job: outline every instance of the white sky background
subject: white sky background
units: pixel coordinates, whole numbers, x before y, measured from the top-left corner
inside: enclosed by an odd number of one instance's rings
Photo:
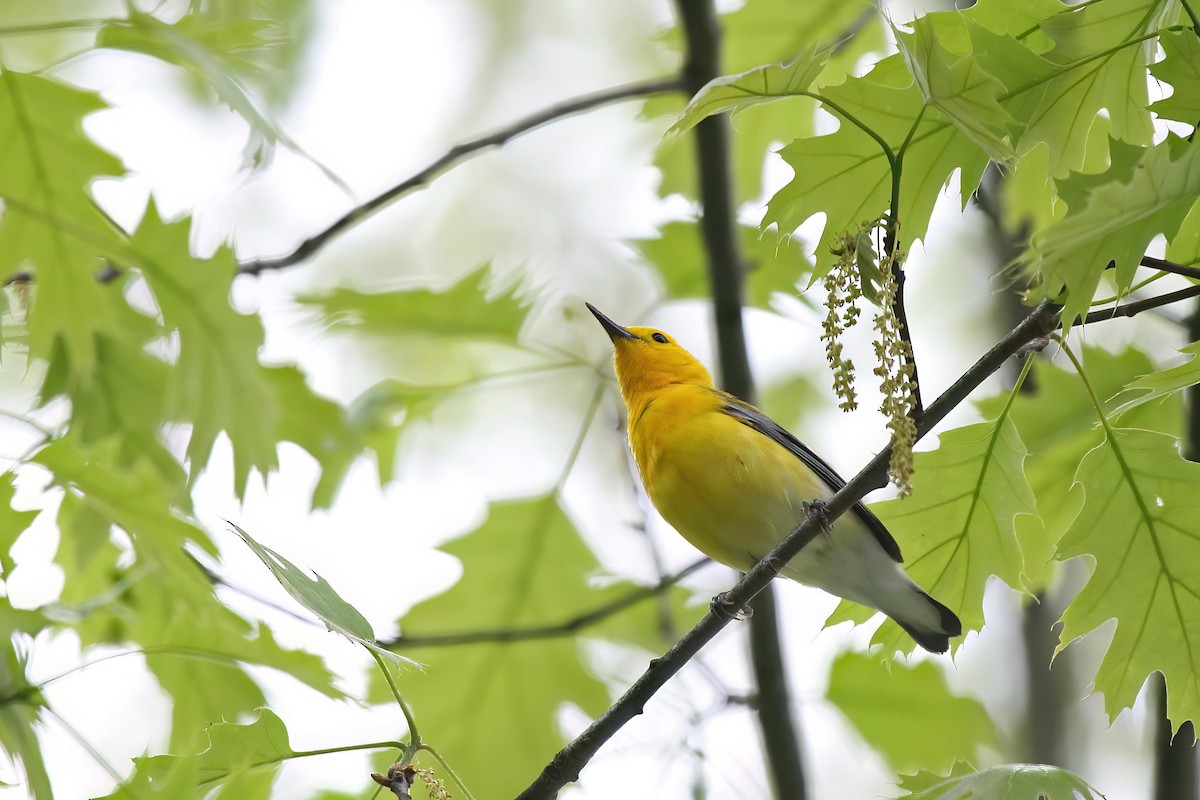
[[[555,124],[466,164],[340,239],[310,264],[237,284],[234,299],[244,309],[261,308],[269,330],[264,360],[299,361],[318,390],[345,402],[389,372],[388,357],[310,325],[290,297],[310,286],[390,287],[436,275],[444,283],[486,260],[503,273],[525,270],[559,295],[590,299],[621,322],[662,325],[711,365],[710,324],[702,303],[678,303],[654,309],[655,280],[620,240],[647,236],[668,213],[656,196],[657,172],[648,164],[661,127],[634,122],[638,103],[625,103]],[[673,61],[643,45],[670,18],[668,3],[547,1],[520,3],[522,44],[491,63],[492,30],[472,3],[447,0],[347,0],[322,4],[308,67],[283,128],[366,199],[424,166],[456,141],[576,95],[671,72]],[[264,486],[254,481],[244,506],[232,494],[228,447],[221,443],[195,495],[198,516],[223,547],[223,570],[233,583],[287,604],[282,590],[220,520],[230,518],[299,565],[316,568],[386,636],[400,612],[456,580],[458,565],[433,547],[481,522],[488,499],[536,494],[553,482],[561,457],[526,458],[527,443],[564,455],[592,388],[561,381],[508,390],[499,396],[514,410],[501,432],[475,401],[454,402],[404,443],[400,482],[380,492],[373,466],[358,464],[330,512],[306,512],[317,470],[306,454],[288,444],[281,449],[282,470]],[[96,193],[119,221],[135,222],[150,190],[166,216],[196,212],[196,247],[205,252],[231,234],[240,257],[279,255],[336,217],[351,203],[310,164],[281,147],[267,172],[246,184],[237,173],[247,127],[230,112],[183,99],[173,70],[134,55],[102,55],[76,61],[60,74],[101,92],[114,109],[89,119],[88,132],[123,158],[133,175]],[[925,395],[934,396],[993,342],[987,264],[974,256],[989,247],[981,218],[959,215],[956,195],[938,206],[926,246],[912,248],[908,298]],[[823,698],[830,660],[843,648],[864,646],[871,629],[819,631],[833,599],[791,583],[782,588],[785,641],[814,796],[819,799],[895,795],[885,766]],[[634,785],[663,800],[690,797],[695,763],[682,745],[691,717],[716,700],[704,676],[689,667],[599,755],[567,798],[626,797]],[[49,701],[120,771],[135,754],[165,747],[167,700],[134,656],[90,668],[50,686]],[[576,519],[609,570],[649,577],[644,542],[621,525],[640,511],[632,502],[613,503],[614,462],[624,457],[611,402],[602,407],[566,493]],[[955,663],[940,657],[956,689],[979,696],[1010,738],[1024,704],[1016,598],[1002,587],[988,596],[988,629],[969,637]],[[397,737],[403,721],[390,705],[369,711],[327,700],[260,670],[259,676],[300,749]],[[1087,738],[1089,753],[1071,765],[1114,800],[1149,797],[1144,713],[1125,714],[1107,731],[1099,696],[1086,700],[1074,736]],[[712,798],[765,797],[767,788],[749,712],[735,710],[715,716],[687,741],[708,755],[705,777]],[[802,370],[827,385],[817,318],[797,303],[785,303],[790,319],[749,312],[750,349],[760,386]],[[883,422],[870,412],[842,415],[834,409],[796,424],[796,432],[845,474],[854,473],[884,442]],[[229,594],[230,603],[271,620],[282,642],[323,653],[353,693],[363,691],[367,657],[335,636]],[[48,514],[14,554],[20,566],[7,584],[16,603],[53,600],[63,580],[51,561],[55,536]],[[44,740],[54,787],[66,799],[106,793],[113,781],[74,741],[53,726]],[[314,784],[365,788],[367,756],[351,754],[290,762],[277,785],[277,797],[295,797]],[[605,361],[609,342],[586,316],[567,324],[543,314],[527,331]],[[736,692],[749,689],[743,631],[733,624],[702,656]],[[597,643],[586,649],[617,691],[640,673],[648,656]],[[34,678],[57,674],[79,659],[77,642],[63,636],[35,644]],[[695,552],[654,516],[651,532],[672,567],[690,562]],[[695,577],[698,597],[729,587],[732,573],[714,567]],[[45,475],[24,474],[19,499],[35,504]],[[587,723],[569,708],[560,717],[569,732]],[[947,424],[973,422],[973,410],[964,407]],[[864,379],[864,410],[878,404]],[[782,182],[788,170],[778,163],[768,174]]]

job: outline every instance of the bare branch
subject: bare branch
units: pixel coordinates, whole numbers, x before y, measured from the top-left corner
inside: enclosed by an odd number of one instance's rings
[[[558,753],[529,787],[518,796],[518,800],[550,800],[566,783],[576,780],[580,771],[607,740],[643,710],[645,703],[709,641],[727,625],[730,620],[711,611],[661,658],[653,660],[649,667],[621,698],[574,740]],[[889,445],[828,501],[822,516],[809,512],[800,525],[744,576],[726,596],[734,606],[744,606],[774,578],[779,569],[820,533],[823,520],[831,521],[847,511],[870,491],[885,485],[890,449]],[[1058,324],[1059,308],[1044,301],[1011,332],[978,361],[953,385],[927,408],[918,425],[918,438],[922,437],[1027,342],[1044,336]]]
[[[632,84],[585,96],[544,109],[501,129],[456,145],[417,173],[349,211],[327,228],[307,239],[291,252],[278,258],[250,261],[238,267],[241,274],[254,275],[295,265],[311,257],[337,236],[409,192],[424,186],[456,163],[482,150],[502,145],[515,138],[557,120],[615,102],[682,89],[682,83],[677,77],[657,80]]]
[[[1196,279],[1200,279],[1200,268],[1184,265],[1169,261],[1148,256],[1143,256],[1140,261],[1141,265],[1147,267]]]
[[[1200,283],[1177,291],[1140,301],[1115,306],[1111,308],[1089,312],[1081,321],[1085,323],[1091,323],[1119,317],[1131,317],[1139,313],[1192,298],[1200,295]]]

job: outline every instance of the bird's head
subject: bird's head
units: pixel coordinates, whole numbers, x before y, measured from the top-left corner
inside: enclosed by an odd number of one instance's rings
[[[712,379],[708,370],[672,337],[662,331],[647,327],[623,327],[614,322],[589,303],[587,307],[600,323],[613,343],[615,371],[626,403],[631,404],[669,384],[694,384],[711,387]]]

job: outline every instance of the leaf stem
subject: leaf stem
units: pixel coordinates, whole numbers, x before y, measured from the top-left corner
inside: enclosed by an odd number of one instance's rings
[[[894,171],[896,157],[895,153],[888,143],[876,132],[836,102],[817,92],[806,91],[798,93],[816,100],[832,109],[841,116],[871,138],[878,144]]]
[[[412,713],[403,698],[396,684],[389,667],[375,648],[364,645],[381,670],[392,694],[403,714],[407,724],[410,743],[403,747],[402,761],[411,762],[413,756],[423,743]]]
[[[467,800],[475,800],[473,795],[459,776],[444,757],[434,748],[427,744],[421,744],[419,749],[429,753],[435,758],[459,788]]]

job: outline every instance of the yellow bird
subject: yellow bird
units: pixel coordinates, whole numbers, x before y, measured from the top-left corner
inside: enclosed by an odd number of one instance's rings
[[[758,409],[715,387],[708,369],[664,332],[646,327],[621,327],[588,303],[588,307],[613,341],[615,370],[627,409],[630,445],[648,495],[665,520],[703,553],[735,569],[746,571],[795,528],[804,515],[806,502],[829,499],[846,482],[822,459]],[[832,533],[813,540],[779,574],[886,613],[927,650],[940,654],[948,649],[950,637],[962,634],[958,616],[918,587],[899,566],[902,559],[898,545],[878,518],[860,503],[833,523]]]

